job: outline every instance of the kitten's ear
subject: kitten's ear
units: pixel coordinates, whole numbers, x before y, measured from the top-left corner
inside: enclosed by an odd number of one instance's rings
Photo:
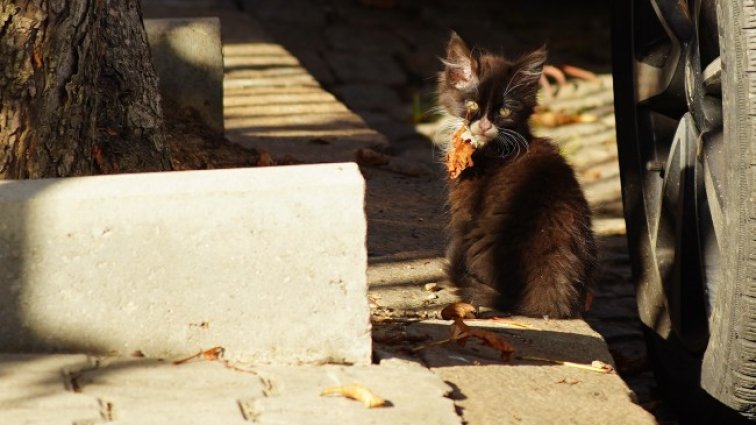
[[[530,94],[535,95],[539,87],[539,84],[547,54],[546,48],[542,47],[519,58],[513,65],[515,74],[512,78],[511,87],[516,87],[526,94]]]
[[[445,78],[448,83],[455,88],[459,89],[463,89],[477,83],[477,72],[478,64],[471,51],[467,45],[456,32],[452,31],[448,45],[446,58],[442,60],[445,66]]]

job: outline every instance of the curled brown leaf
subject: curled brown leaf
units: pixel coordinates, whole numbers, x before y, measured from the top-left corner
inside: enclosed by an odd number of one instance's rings
[[[476,307],[470,304],[458,302],[447,305],[441,312],[441,316],[443,320],[464,319],[472,319],[476,317]]]
[[[387,402],[367,388],[358,384],[350,384],[350,385],[331,387],[323,389],[320,394],[322,396],[328,396],[337,395],[362,402],[365,407],[370,408],[383,407],[387,405]]]

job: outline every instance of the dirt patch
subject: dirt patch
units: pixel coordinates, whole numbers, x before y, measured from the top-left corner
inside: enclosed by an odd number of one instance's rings
[[[216,169],[298,164],[303,163],[289,155],[278,158],[272,157],[267,151],[243,147],[230,141],[222,135],[203,123],[196,111],[188,108],[179,108],[174,106],[166,105],[164,111],[166,144],[172,167],[175,171]]]

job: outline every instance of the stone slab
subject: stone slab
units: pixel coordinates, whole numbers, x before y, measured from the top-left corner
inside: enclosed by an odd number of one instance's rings
[[[151,357],[183,356],[216,346],[225,347],[227,358],[272,362],[334,362],[369,363],[371,350],[369,312],[367,301],[364,196],[364,181],[355,164],[328,164],[305,166],[141,174],[0,182],[0,209],[4,212],[0,230],[0,301],[0,344],[4,352],[33,352],[60,351],[129,355],[137,350]]]
[[[461,425],[461,418],[455,413],[453,401],[447,397],[453,389],[427,369],[415,363],[408,362],[402,365],[359,367],[329,366],[288,368],[276,367],[258,367],[259,374],[269,382],[268,398],[242,401],[257,413],[255,423],[275,425],[280,424],[311,424],[315,425],[346,424],[381,424],[404,425],[424,424],[445,425]],[[324,388],[359,383],[390,403],[390,407],[375,409],[367,409],[358,402],[340,397],[320,397],[320,393]]]
[[[145,19],[144,22],[152,54],[153,63],[159,78],[159,89],[164,102],[164,108],[178,107],[191,109],[197,112],[199,116],[211,129],[223,134],[223,61],[221,39],[220,20],[216,17],[195,18]]]
[[[60,387],[53,395],[79,397],[96,401],[91,411],[76,410],[74,405],[60,405],[54,410],[60,415],[57,419],[51,414],[54,409],[0,409],[1,423],[69,424],[88,419],[97,419],[101,413],[108,423],[121,424],[238,424],[249,423],[286,425],[365,424],[388,424],[407,425],[424,423],[438,425],[462,425],[449,396],[453,390],[431,371],[416,363],[391,359],[378,365],[354,366],[325,365],[317,366],[263,366],[221,359],[217,360],[198,359],[177,365],[167,360],[116,357],[100,357],[80,373],[74,372],[79,392],[73,393]],[[325,388],[358,383],[389,402],[386,408],[367,409],[359,402],[340,397],[324,397],[320,395]],[[47,380],[56,381],[60,377],[51,368],[45,376]],[[0,369],[5,368],[8,356],[0,355]],[[16,359],[10,359],[7,365],[17,364]]]
[[[100,404],[96,398],[66,390],[66,374],[70,371],[93,366],[88,356],[78,355],[0,355],[0,424],[52,425],[59,424],[69,425],[78,421],[93,420],[100,418]]]
[[[443,380],[455,386],[457,406],[462,409],[465,422],[472,424],[552,424],[556,423],[601,424],[617,423],[650,425],[656,423],[653,416],[632,401],[632,393],[617,373],[604,374],[546,362],[515,359],[509,362],[502,362],[498,352],[470,340],[463,348],[455,343],[433,347],[422,352],[422,358]],[[595,360],[614,364],[602,337],[581,320],[546,320],[511,316],[510,321],[526,327],[517,329],[504,323],[488,321],[467,321],[467,325],[494,332],[511,343],[515,350],[514,356],[536,357],[554,360],[588,364]],[[409,335],[428,335],[434,340],[448,339],[450,321],[426,320],[411,325],[408,329]]]
[[[295,161],[311,163],[353,161],[356,150],[367,147],[385,147],[387,142],[384,136],[368,127],[363,120],[321,87],[313,77],[290,52],[271,40],[254,19],[239,14],[231,15],[221,14],[225,40],[235,40],[224,46],[224,58],[226,70],[224,84],[225,126],[227,139],[246,147],[268,151],[276,159],[289,157]]]

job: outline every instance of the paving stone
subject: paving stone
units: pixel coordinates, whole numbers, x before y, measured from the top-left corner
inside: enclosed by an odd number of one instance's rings
[[[249,409],[256,412],[255,421],[261,424],[309,424],[362,423],[409,425],[420,424],[461,425],[460,417],[456,414],[452,400],[444,397],[453,390],[429,370],[414,363],[388,363],[382,366],[364,367],[324,366],[320,367],[279,368],[261,367],[258,372],[270,384],[268,397],[247,402]],[[322,397],[318,394],[325,388],[357,383],[364,386],[391,403],[391,407],[380,409],[366,409],[360,403],[339,397]]]
[[[214,411],[203,411],[199,413],[195,411],[182,409],[182,407],[191,404],[191,400],[186,400],[183,405],[175,406],[165,405],[159,415],[155,412],[134,412],[124,417],[119,417],[112,421],[107,422],[107,424],[118,425],[163,425],[167,424],[198,425],[216,424],[233,425],[249,425],[250,423],[238,414],[228,412],[221,414]]]
[[[401,13],[396,13],[396,8],[390,7],[371,6],[368,1],[362,2],[336,0],[332,3],[332,7],[330,11],[333,18],[333,22],[337,24],[347,24],[354,29],[375,28],[394,29],[398,27],[404,27],[417,25],[419,23],[411,16],[406,16]],[[408,4],[404,4],[399,7],[405,8],[405,6],[413,6]]]
[[[85,400],[88,404],[42,404],[29,397],[40,397],[27,382],[15,381],[23,391],[15,394],[21,404],[6,404],[8,394],[0,389],[0,418],[3,424],[45,424],[100,423],[102,413],[109,423],[125,425],[178,423],[183,424],[242,424],[246,423],[314,425],[340,423],[412,424],[425,423],[444,425],[461,425],[460,420],[448,395],[452,389],[426,368],[414,362],[400,361],[385,361],[379,366],[262,366],[222,359],[214,361],[199,358],[176,365],[171,362],[152,359],[102,357],[84,366],[79,360],[62,362],[52,356],[0,356],[0,372],[8,367],[37,362],[53,365],[80,365],[86,369],[74,374],[80,393],[66,392],[54,367],[32,367],[35,376],[46,381],[57,381],[59,389],[48,391],[59,398],[63,396]],[[367,409],[358,402],[340,397],[323,397],[319,394],[326,388],[357,383],[362,385],[390,402],[390,407],[379,409]],[[87,419],[95,422],[75,422]]]
[[[597,164],[586,168],[580,172],[581,182],[588,182],[611,178],[619,176],[619,164],[615,161],[609,161],[609,162]]]
[[[551,102],[548,106],[553,110],[558,110],[567,113],[573,113],[586,110],[586,109],[599,107],[613,104],[613,92],[610,90],[603,90],[573,99],[557,99]]]
[[[393,147],[402,140],[413,138],[419,136],[413,125],[400,121],[384,113],[368,111],[357,111],[369,126],[384,135],[389,141]]]
[[[307,0],[270,0],[266,1],[248,0],[238,0],[244,10],[249,10],[256,14],[263,21],[271,20],[295,24],[322,25],[326,23],[326,14],[322,7]]]
[[[264,384],[251,368],[232,369],[218,361],[206,361],[201,358],[175,366],[171,361],[136,358],[105,358],[100,359],[97,368],[77,373],[77,380],[82,394],[93,396],[107,403],[109,413],[116,424],[155,424],[166,423],[199,424],[208,423],[241,424],[246,423],[238,405],[238,399],[250,397],[264,397]]]
[[[570,406],[568,416],[571,423],[590,424],[624,423],[633,424],[654,424],[653,417],[630,401],[630,392],[617,374],[602,374],[564,366],[515,359],[504,364],[496,351],[469,342],[463,347],[453,344],[430,347],[423,351],[423,358],[438,375],[455,386],[454,398],[466,421],[475,424],[511,424],[528,423],[541,424],[562,423],[565,417],[565,406]],[[510,320],[532,327],[528,329],[513,329],[502,324],[468,321],[468,325],[497,333],[513,345],[516,356],[530,356],[589,364],[594,360],[613,362],[601,337],[581,320],[547,320],[518,317]],[[412,335],[429,335],[434,340],[448,338],[450,321],[426,320],[409,325],[408,330]],[[611,404],[613,408],[603,408]]]
[[[582,123],[570,124],[557,127],[548,128],[540,127],[537,131],[538,135],[544,137],[548,137],[560,143],[564,143],[570,140],[586,136],[592,136],[596,134],[605,132],[607,129],[602,122],[593,122],[591,123]]]
[[[249,372],[243,372],[230,368],[218,361],[207,361],[201,357],[193,361],[188,361],[178,365],[173,364],[177,357],[162,360],[138,358],[121,358],[103,357],[98,364],[98,367],[77,373],[77,381],[83,393],[110,400],[133,401],[145,402],[151,400],[156,402],[192,399],[201,400],[203,394],[213,394],[206,399],[232,400],[241,396],[250,397],[262,397],[264,387],[258,376],[251,367],[239,368]]]
[[[588,202],[592,205],[615,201],[621,196],[621,185],[619,175],[613,176],[589,183],[582,184]]]
[[[265,30],[272,38],[275,42],[280,44],[298,57],[301,53],[308,52],[324,53],[328,49],[327,41],[322,27],[305,23],[298,25],[296,31],[292,31],[292,25],[288,23],[283,23],[275,21],[265,21]]]
[[[594,217],[592,221],[594,234],[597,236],[601,236],[626,235],[626,225],[623,218],[600,218]]]
[[[225,124],[229,140],[249,148],[262,149],[270,153],[275,160],[289,156],[303,163],[352,161],[356,150],[361,148],[386,146],[386,141],[383,136],[367,127],[359,117],[352,113],[330,93],[326,92],[286,49],[277,44],[270,42],[268,37],[251,18],[239,14],[223,17],[224,28],[233,28],[234,34],[223,35],[239,42],[224,46],[224,56],[227,68],[224,83]]]
[[[329,86],[335,83],[335,76],[328,65],[319,53],[309,50],[311,51],[300,52],[296,53],[296,57],[312,76],[323,86]]]
[[[435,81],[439,72],[443,71],[443,66],[439,58],[444,56],[426,52],[414,52],[408,52],[400,53],[399,59],[404,66],[411,74],[412,79],[414,83],[422,83],[427,84],[428,81]]]
[[[279,363],[333,361],[370,363],[369,309],[366,301],[364,182],[355,163],[268,168],[138,174],[0,182],[0,205],[5,215],[0,231],[0,269],[14,272],[12,283],[0,286],[0,344],[7,351],[70,351],[129,354],[137,350],[154,357],[186,355],[211,346],[224,346],[227,357]],[[299,322],[306,316],[308,327]]]
[[[83,355],[36,355],[0,354],[0,424],[64,424],[69,425],[80,420],[94,420],[100,418],[100,404],[96,398],[66,390],[65,374],[69,371],[92,366],[90,359]]]
[[[407,83],[407,78],[403,71],[397,64],[393,58],[371,55],[361,55],[357,58],[354,54],[337,52],[329,52],[325,56],[331,68],[342,82],[355,83],[360,83],[358,82],[383,84],[391,86],[400,85]]]
[[[650,425],[657,423],[648,412],[631,402],[630,394],[619,377],[584,371],[564,370],[560,367],[493,365],[483,367],[453,366],[433,369],[444,379],[455,384],[460,398],[456,403],[462,411],[466,422],[472,424],[485,424],[518,425],[524,423],[540,424],[571,423],[603,425],[613,423]]]
[[[37,407],[28,409],[4,408],[0,411],[0,423],[6,424],[33,425],[76,425],[83,424],[85,425],[102,423],[102,418],[99,407],[95,410],[83,409],[74,409],[56,407],[49,409]]]
[[[13,372],[12,376],[21,375],[54,375],[62,377],[64,373],[94,366],[94,362],[92,358],[83,354],[31,354],[9,353],[5,352],[0,354],[0,373],[4,372],[11,376],[10,372]]]
[[[616,146],[608,148],[606,147],[594,147],[581,148],[577,153],[569,154],[569,161],[576,169],[581,169],[594,164],[608,161],[617,158]]]
[[[451,31],[448,29],[433,27],[422,27],[414,25],[412,26],[399,26],[395,28],[395,32],[415,51],[430,51],[436,55],[441,55],[445,50]]]
[[[354,27],[338,26],[330,26],[325,31],[325,35],[331,48],[337,51],[366,52],[374,54],[389,55],[403,51],[407,48],[403,41],[392,32],[386,30],[370,28],[355,29]]]
[[[388,110],[396,107],[402,102],[394,90],[383,85],[358,83],[360,84],[345,84],[332,87],[331,91],[348,106],[351,110]]]

